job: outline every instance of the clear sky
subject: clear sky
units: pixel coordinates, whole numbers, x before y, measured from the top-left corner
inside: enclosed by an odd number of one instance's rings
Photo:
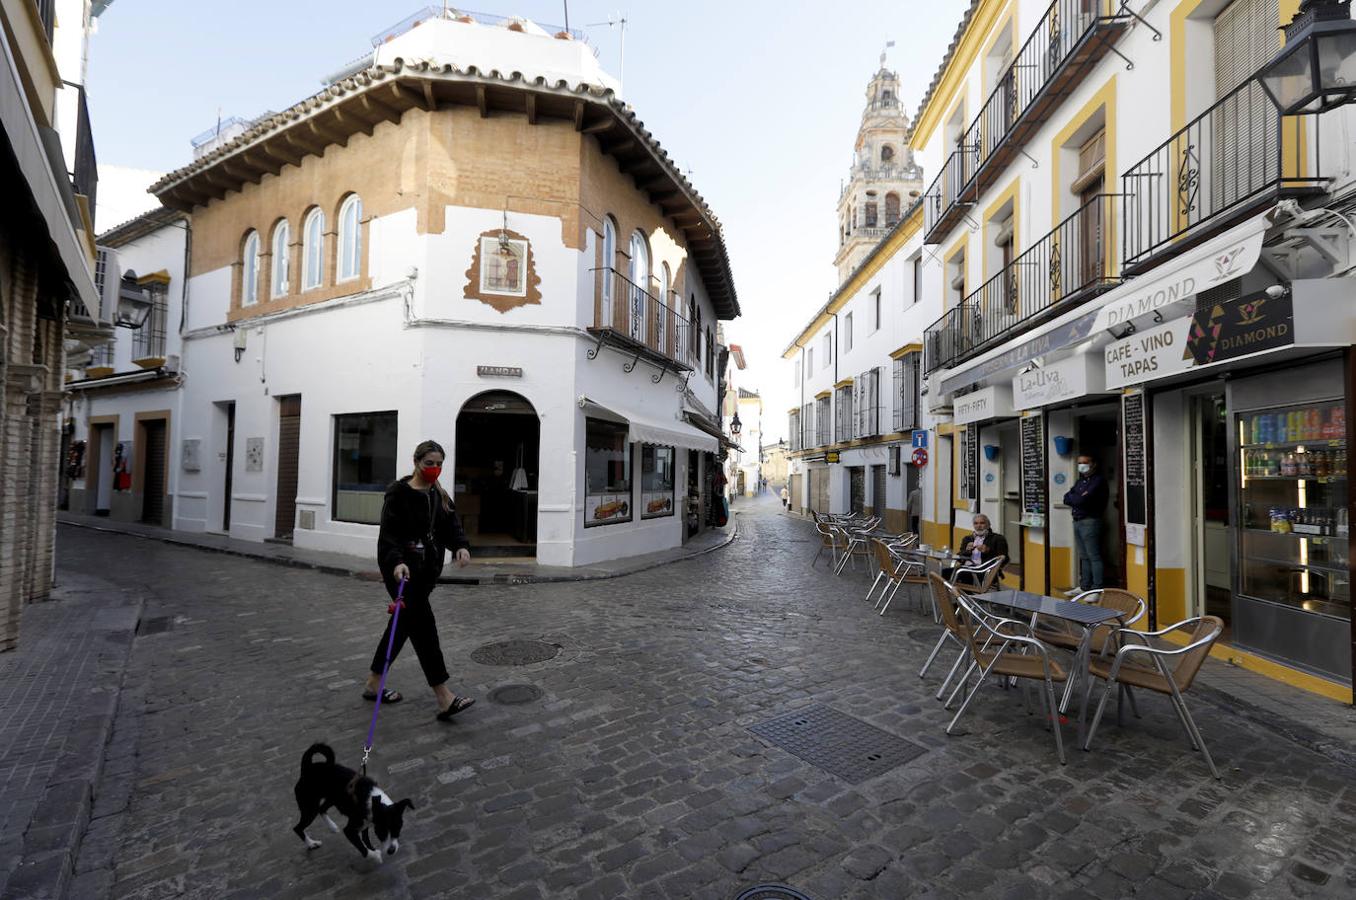
[[[575,0],[569,3],[570,26],[584,29],[608,71],[623,76],[625,97],[706,199],[724,226],[743,315],[725,326],[727,341],[742,345],[749,365],[739,383],[764,395],[766,441],[782,438],[795,399],[790,372],[779,355],[835,287],[836,201],[848,169],[867,84],[889,39],[887,65],[899,71],[907,110],[914,113],[969,0],[849,0],[837,3],[765,0],[632,1],[629,6]],[[288,107],[320,89],[323,77],[369,50],[371,37],[421,8],[421,4],[370,0],[239,0],[219,5],[197,0],[116,0],[102,16],[89,53],[88,88],[99,164],[167,171],[191,160],[190,138],[215,125],[217,115],[249,117]],[[564,20],[561,0],[475,0],[473,10],[558,24]],[[620,29],[593,24],[626,17],[624,68],[620,56]],[[100,217],[100,228],[117,223]]]

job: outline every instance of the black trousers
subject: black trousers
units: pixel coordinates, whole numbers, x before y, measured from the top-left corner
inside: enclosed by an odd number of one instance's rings
[[[435,687],[449,681],[448,675],[429,598],[433,585],[412,582],[406,585],[404,596],[404,608],[400,610],[391,655],[392,663],[408,639],[413,646],[428,684]],[[385,665],[387,644],[391,636],[391,621],[389,620],[374,654],[370,670],[375,673],[381,673]],[[394,596],[393,588],[389,592]]]

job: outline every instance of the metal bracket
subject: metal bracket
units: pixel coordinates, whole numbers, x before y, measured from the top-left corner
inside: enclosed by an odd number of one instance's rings
[[[1127,14],[1143,25],[1151,30],[1154,34],[1153,41],[1162,41],[1162,33],[1156,28],[1151,25],[1139,14],[1128,8],[1128,0],[1121,0],[1118,12],[1122,14]]]
[[[1018,152],[1029,160],[1033,169],[1039,168],[1038,161],[1023,149],[1018,148]]]
[[[1127,70],[1134,70],[1134,63],[1127,57],[1117,49],[1114,45],[1107,43],[1106,45],[1109,50],[1125,61]]]
[[[628,374],[634,371],[642,353],[637,352],[635,356],[630,363],[624,364],[623,371]]]
[[[657,384],[661,382],[668,371],[668,367],[665,366],[660,367],[658,375],[651,376],[652,383]]]
[[[592,360],[596,359],[606,342],[606,338],[605,334],[600,334],[597,343],[594,348],[590,349],[587,353],[587,359]]]
[[[681,394],[685,394],[687,392],[689,383],[694,371],[689,370],[681,383],[676,386],[676,391]]]

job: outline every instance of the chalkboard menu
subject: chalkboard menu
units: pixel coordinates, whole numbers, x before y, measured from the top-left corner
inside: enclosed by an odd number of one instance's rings
[[[1044,527],[1047,501],[1044,419],[1041,414],[1022,417],[1020,428],[1021,434],[1022,491],[1023,524],[1032,527]]]
[[[1124,452],[1125,510],[1127,526],[1147,526],[1147,489],[1145,435],[1144,396],[1141,391],[1123,394],[1122,405]]]
[[[963,500],[974,501],[978,497],[979,441],[979,429],[977,425],[966,425],[962,433],[962,449],[960,483],[960,494]]]

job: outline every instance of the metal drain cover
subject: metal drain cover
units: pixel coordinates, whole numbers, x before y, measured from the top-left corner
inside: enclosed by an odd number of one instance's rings
[[[812,900],[809,896],[789,886],[777,884],[764,884],[747,889],[738,894],[735,900]]]
[[[510,684],[493,689],[488,696],[492,702],[504,705],[514,705],[530,703],[541,698],[543,694],[542,690],[536,686],[523,684]]]
[[[136,635],[147,635],[167,632],[173,629],[173,617],[167,616],[160,616],[140,619],[137,624]]]
[[[801,759],[853,784],[875,777],[915,758],[925,752],[925,748],[877,728],[859,719],[824,706],[812,706],[750,727],[749,731]]]
[[[560,645],[534,640],[511,640],[484,645],[471,652],[471,658],[474,662],[484,665],[523,665],[545,661],[554,658],[561,650]]]

